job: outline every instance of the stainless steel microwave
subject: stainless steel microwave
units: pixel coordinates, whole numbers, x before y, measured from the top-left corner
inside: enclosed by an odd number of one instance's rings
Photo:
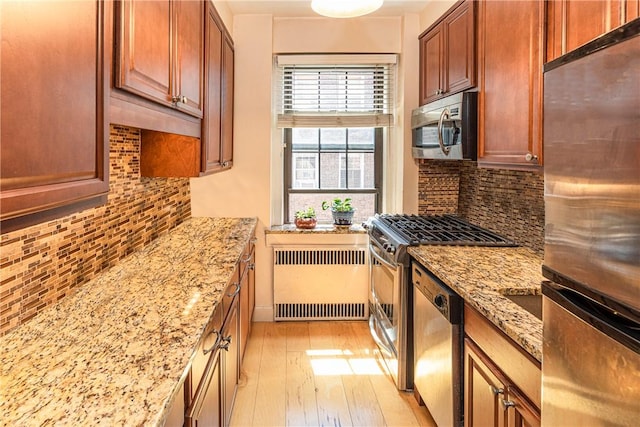
[[[455,160],[466,159],[477,160],[477,92],[460,92],[413,110],[411,122],[412,130],[412,153],[414,159],[448,159]]]

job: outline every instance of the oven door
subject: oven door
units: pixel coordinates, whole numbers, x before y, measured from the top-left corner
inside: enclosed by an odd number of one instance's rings
[[[404,356],[402,348],[403,334],[401,318],[402,314],[401,299],[403,266],[394,264],[384,257],[385,253],[375,244],[370,244],[371,291],[372,303],[370,322],[371,333],[379,348],[386,365],[398,387],[404,390],[406,386],[406,381],[403,377],[402,359]]]

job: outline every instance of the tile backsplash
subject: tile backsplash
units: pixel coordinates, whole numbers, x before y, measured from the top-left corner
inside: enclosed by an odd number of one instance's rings
[[[110,191],[106,205],[76,213],[62,218],[1,235],[0,242],[0,336],[24,323],[48,306],[69,295],[101,271],[114,265],[122,258],[144,246],[191,216],[189,179],[141,178],[139,165],[140,143],[140,129],[112,125],[110,129]]]
[[[489,229],[514,240],[520,245],[528,247],[542,255],[544,250],[544,174],[524,171],[479,168],[476,162],[470,161],[457,162],[430,160],[419,160],[419,214],[455,213],[471,222]],[[438,190],[437,182],[447,182],[449,189],[445,192]],[[457,193],[453,194],[454,182],[458,182]]]

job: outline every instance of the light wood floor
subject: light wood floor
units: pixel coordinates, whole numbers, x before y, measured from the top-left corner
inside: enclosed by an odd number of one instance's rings
[[[398,391],[390,377],[383,372],[383,363],[375,358],[377,349],[369,333],[367,322],[349,321],[303,322],[254,323],[244,358],[240,382],[231,422],[233,426],[435,426],[426,409],[418,406],[412,393]]]

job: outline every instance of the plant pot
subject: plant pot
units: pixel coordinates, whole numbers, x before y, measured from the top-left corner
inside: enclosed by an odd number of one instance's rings
[[[335,225],[342,226],[348,226],[352,224],[353,214],[354,216],[354,210],[348,211],[338,211],[332,210],[332,214]]]
[[[295,220],[295,224],[297,228],[304,229],[312,229],[316,227],[317,223],[317,219],[315,218],[296,218]]]

